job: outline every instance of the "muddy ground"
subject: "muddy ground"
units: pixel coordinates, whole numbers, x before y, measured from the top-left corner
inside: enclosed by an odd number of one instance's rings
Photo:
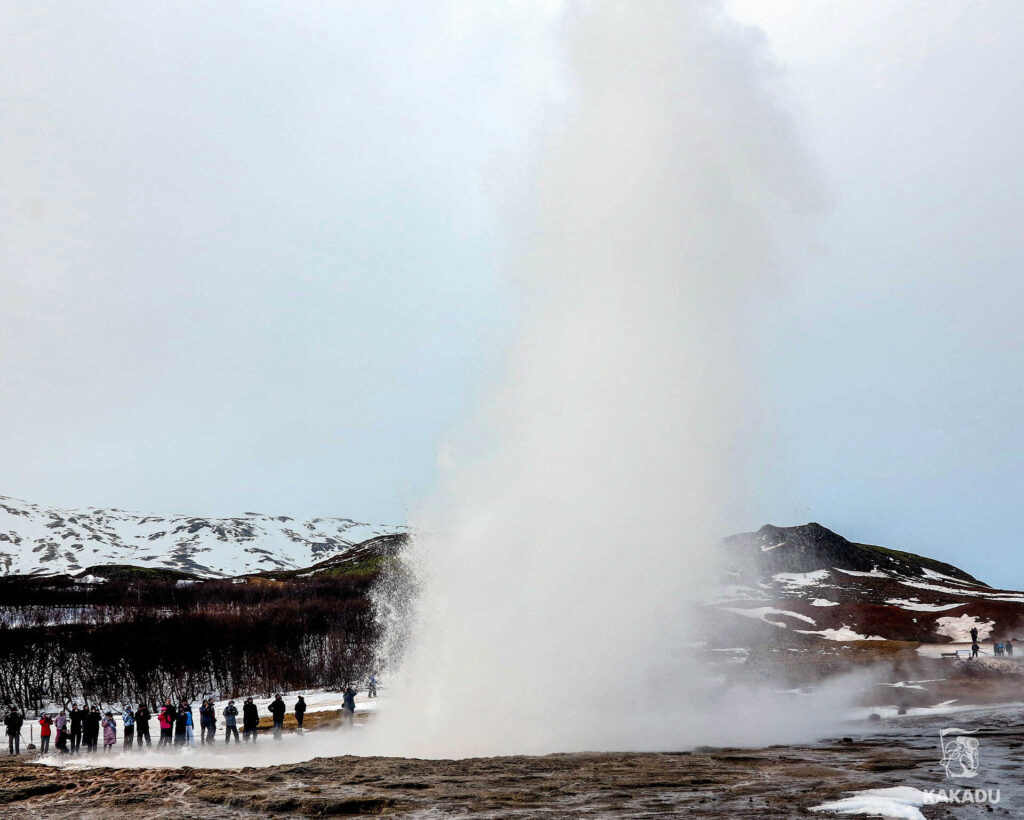
[[[852,790],[900,785],[934,788],[948,787],[938,761],[934,719],[890,724],[864,723],[864,733],[806,746],[779,746],[756,750],[722,749],[666,754],[561,754],[539,757],[509,757],[448,761],[346,757],[313,760],[302,764],[236,770],[60,768],[37,765],[31,756],[0,758],[0,816],[29,820],[60,817],[78,820],[137,816],[151,818],[291,818],[364,815],[403,818],[607,817],[784,818],[836,815],[810,815],[807,809]],[[989,779],[968,784],[979,787],[1003,786],[1004,798],[997,807],[937,806],[924,809],[927,817],[1022,817],[1024,710],[960,717],[979,729]]]

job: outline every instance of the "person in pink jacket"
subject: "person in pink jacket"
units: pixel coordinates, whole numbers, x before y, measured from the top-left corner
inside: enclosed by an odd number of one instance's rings
[[[108,711],[101,723],[103,730],[104,752],[109,752],[116,742],[117,736],[116,724],[112,714],[113,713]]]

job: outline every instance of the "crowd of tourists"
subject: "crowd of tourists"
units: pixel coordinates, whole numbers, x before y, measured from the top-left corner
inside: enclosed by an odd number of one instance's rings
[[[224,743],[256,742],[261,716],[253,697],[247,697],[239,708],[232,699],[218,712],[212,699],[204,699],[197,710],[184,698],[176,704],[167,697],[162,706],[150,708],[146,703],[139,703],[137,708],[125,704],[116,717],[112,709],[103,713],[98,705],[71,705],[54,713],[42,713],[39,718],[40,754],[48,754],[53,739],[53,751],[63,754],[96,753],[102,740],[103,752],[109,752],[117,747],[125,751],[153,747],[151,724],[155,724],[156,747],[191,746],[196,744],[195,726],[199,727],[199,743],[203,745],[217,743],[219,730],[223,732]],[[10,755],[19,755],[25,719],[16,707],[11,706],[4,720]],[[281,739],[288,708],[281,694],[277,694],[267,708],[272,719],[272,733],[275,738]],[[348,726],[354,722],[356,689],[348,685],[342,696],[342,719]],[[291,709],[299,733],[304,731],[306,704],[303,696],[299,696]],[[368,689],[370,697],[376,697],[376,680],[372,675]],[[121,730],[120,741],[118,735],[119,722]]]

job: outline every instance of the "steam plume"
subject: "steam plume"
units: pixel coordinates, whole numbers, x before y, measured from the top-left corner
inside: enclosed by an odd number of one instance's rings
[[[686,644],[705,637],[692,611],[713,575],[713,545],[728,528],[723,516],[743,493],[736,431],[743,426],[742,329],[747,302],[770,279],[770,223],[802,196],[792,139],[763,86],[756,39],[724,18],[717,4],[667,2],[636,4],[607,1],[582,4],[569,14],[565,29],[571,89],[565,117],[543,137],[538,160],[512,212],[509,275],[522,298],[523,320],[497,386],[454,440],[450,472],[415,526],[421,534],[411,556],[419,592],[395,702],[374,729],[384,753],[438,756],[586,749],[673,748],[698,742],[709,734],[706,683],[687,655]]]

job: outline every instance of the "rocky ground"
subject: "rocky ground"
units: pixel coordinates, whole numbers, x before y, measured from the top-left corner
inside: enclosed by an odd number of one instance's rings
[[[505,757],[451,761],[361,757],[320,758],[294,765],[229,770],[184,768],[160,769],[62,768],[38,765],[32,755],[0,759],[0,815],[31,820],[56,817],[84,820],[138,815],[155,818],[289,818],[366,815],[408,818],[603,817],[805,818],[812,807],[862,789],[912,785],[918,788],[949,788],[937,753],[937,727],[949,723],[946,716],[881,722],[864,720],[850,736],[808,745],[745,749],[706,749],[670,754],[559,754],[540,757]],[[982,748],[983,777],[965,785],[1002,789],[1002,800],[995,806],[934,806],[923,809],[927,817],[1024,817],[1024,772],[1020,754],[1024,744],[1024,709],[1004,707],[957,715],[957,722],[977,729]]]

